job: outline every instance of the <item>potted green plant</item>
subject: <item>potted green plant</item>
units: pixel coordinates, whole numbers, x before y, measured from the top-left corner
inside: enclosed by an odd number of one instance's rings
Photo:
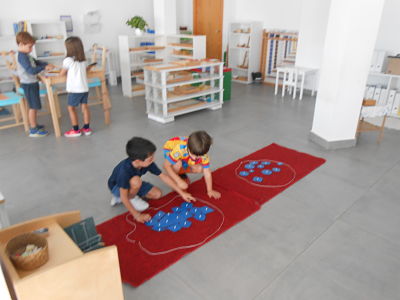
[[[143,34],[144,31],[146,26],[148,25],[146,21],[140,16],[134,16],[126,22],[127,25],[135,29],[135,31],[136,35],[140,35]]]

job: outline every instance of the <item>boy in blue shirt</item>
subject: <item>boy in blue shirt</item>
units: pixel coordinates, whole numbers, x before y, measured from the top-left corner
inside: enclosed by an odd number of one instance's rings
[[[150,220],[151,216],[148,214],[140,213],[149,207],[148,203],[142,199],[157,199],[161,198],[162,194],[161,190],[150,183],[141,180],[141,176],[148,172],[158,176],[165,183],[177,192],[186,202],[195,201],[192,195],[180,189],[170,177],[162,172],[154,162],[154,154],[157,148],[153,143],[146,139],[138,137],[134,137],[126,144],[126,150],[128,157],[120,162],[114,169],[108,181],[108,186],[113,196],[111,203],[112,206],[122,202],[128,210],[133,216],[136,221],[142,223]]]
[[[37,124],[37,110],[41,110],[40,91],[37,75],[44,70],[48,71],[54,68],[54,66],[34,59],[29,53],[32,52],[32,48],[35,43],[35,39],[27,32],[19,32],[16,36],[16,41],[18,46],[17,67],[17,71],[24,94],[29,106],[28,116],[30,128],[29,137],[42,137],[48,135],[48,133],[43,126]]]

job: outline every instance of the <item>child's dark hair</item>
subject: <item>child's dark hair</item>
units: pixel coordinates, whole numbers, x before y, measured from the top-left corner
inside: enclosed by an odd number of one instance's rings
[[[192,133],[191,133],[188,139],[188,150],[193,154],[198,156],[206,154],[209,150],[212,143],[212,139],[208,134],[207,132],[203,131],[197,131]]]
[[[72,58],[76,61],[81,62],[86,61],[85,53],[84,52],[84,48],[81,39],[78,37],[73,36],[68,38],[65,41],[66,52],[66,57],[70,57]]]
[[[25,45],[30,44],[35,44],[35,39],[30,33],[26,32],[18,32],[16,36],[16,42],[18,45],[21,44]]]
[[[126,151],[129,158],[133,161],[138,159],[142,161],[143,161],[150,156],[156,151],[156,146],[150,141],[146,139],[139,137],[132,137],[128,142],[126,146]]]

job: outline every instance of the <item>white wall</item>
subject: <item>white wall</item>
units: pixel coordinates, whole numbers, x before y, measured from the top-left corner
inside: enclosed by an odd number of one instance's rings
[[[303,4],[301,10],[301,17],[299,29],[299,39],[296,57],[296,65],[300,66],[304,66],[312,68],[320,68],[321,64],[324,44],[326,34],[327,22],[329,13],[329,9],[331,0],[303,0]]]
[[[339,141],[354,140],[361,105],[377,34],[384,5],[384,0],[372,0],[368,1],[362,0],[332,0],[330,10],[327,27],[326,41],[324,46],[321,70],[321,80],[316,102],[312,129],[313,133],[327,141]]]
[[[325,40],[325,36],[330,4],[331,0],[303,0],[302,13],[299,30],[300,34],[296,63],[303,66],[321,68],[321,59]],[[400,0],[386,0],[385,2],[379,29],[376,41],[375,48],[385,50],[390,54],[395,54],[400,53],[400,40],[398,37],[398,30],[400,27],[400,19],[398,15],[400,11]]]
[[[376,49],[388,50],[390,54],[395,54],[400,53],[400,40],[399,36],[400,22],[399,12],[400,12],[400,0],[386,0],[382,15],[382,17],[378,34],[376,44]]]
[[[193,0],[176,0],[177,14],[176,12],[177,18],[176,23],[179,30],[179,26],[187,26],[189,30],[193,30]]]

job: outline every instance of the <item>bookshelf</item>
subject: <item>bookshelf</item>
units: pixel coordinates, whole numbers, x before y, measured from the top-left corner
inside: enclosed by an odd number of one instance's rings
[[[65,47],[64,42],[67,37],[65,22],[59,21],[27,21],[27,30],[33,37],[37,39],[32,51],[32,56],[37,59],[59,66],[61,66],[62,62],[65,57]]]
[[[0,92],[6,92],[11,91],[14,87],[14,82],[12,78],[9,70],[6,65],[6,63],[3,57],[4,56],[0,56]],[[17,47],[15,39],[15,36],[10,35],[8,36],[0,36],[0,52],[4,52],[2,51],[8,52],[11,50],[17,51]]]
[[[202,59],[206,58],[206,36],[194,35],[180,34],[175,35],[167,35],[166,39],[167,41],[167,51],[168,60],[170,61],[184,59]]]
[[[233,81],[241,83],[248,84],[252,82],[251,72],[259,72],[260,66],[260,57],[262,29],[262,22],[248,22],[246,23],[230,23],[228,46],[229,45],[228,65],[232,70],[232,75]]]
[[[139,36],[120,35],[118,38],[119,42],[119,51],[120,65],[122,84],[123,95],[127,97],[132,97],[146,94],[145,93],[145,88],[143,83],[144,79],[143,67],[151,65],[155,65],[163,63],[165,59],[165,36],[153,34],[146,34]]]

